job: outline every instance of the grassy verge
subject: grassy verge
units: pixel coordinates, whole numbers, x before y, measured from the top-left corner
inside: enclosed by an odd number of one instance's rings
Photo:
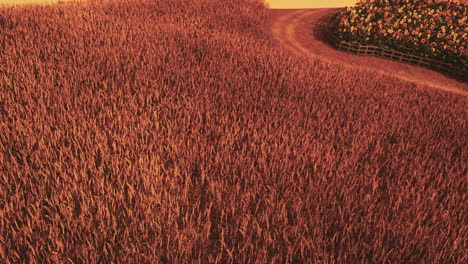
[[[0,10],[0,258],[11,263],[194,263],[357,263],[365,261],[376,263],[461,263],[466,261],[466,197],[468,109],[466,97],[435,91],[373,72],[345,69],[339,66],[297,57],[285,50],[261,30],[267,11],[260,2],[246,0],[228,1],[143,0],[139,1],[92,1],[82,4]]]

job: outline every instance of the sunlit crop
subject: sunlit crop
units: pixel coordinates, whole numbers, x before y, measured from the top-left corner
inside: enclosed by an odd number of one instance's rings
[[[441,0],[429,0],[425,1],[415,0],[361,0],[356,7],[350,7],[338,14],[335,18],[335,24],[334,31],[339,39],[357,43],[375,45],[409,53],[454,64],[464,65],[468,64],[468,26],[467,22],[468,14],[467,4],[463,1]]]
[[[389,76],[295,56],[270,37],[263,27],[267,12],[262,3],[251,0],[220,1],[216,0],[125,0],[0,9],[0,263],[462,263],[466,262],[466,197],[468,109],[466,97],[441,92]]]

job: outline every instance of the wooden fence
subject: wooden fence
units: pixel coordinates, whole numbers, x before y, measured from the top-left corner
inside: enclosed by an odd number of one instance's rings
[[[339,50],[356,54],[362,55],[375,56],[391,60],[409,64],[421,66],[438,71],[464,82],[468,82],[468,70],[466,65],[455,65],[430,59],[422,57],[375,46],[369,46],[351,43],[342,40],[338,40],[330,30],[330,20],[331,16],[327,16],[317,23],[316,28],[316,32],[321,32],[318,36]]]

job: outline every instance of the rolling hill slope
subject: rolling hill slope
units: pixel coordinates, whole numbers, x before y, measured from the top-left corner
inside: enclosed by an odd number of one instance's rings
[[[37,7],[0,9],[0,259],[14,263],[356,263],[368,261],[374,263],[461,263],[466,261],[466,197],[468,109],[466,97],[433,89],[368,70],[346,68],[340,65],[295,55],[264,29],[268,11],[261,2],[250,0],[223,1],[211,0],[131,0]]]

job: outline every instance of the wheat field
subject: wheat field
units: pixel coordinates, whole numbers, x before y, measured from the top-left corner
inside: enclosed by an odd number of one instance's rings
[[[466,197],[468,109],[466,97],[438,91],[375,72],[299,57],[286,50],[262,28],[268,11],[262,2],[253,0],[220,1],[216,0],[118,0],[16,8],[0,8],[0,258],[2,263],[467,263]]]
[[[74,2],[81,1],[88,1],[86,0],[0,0],[0,6],[4,5],[5,6],[12,7],[10,6],[30,5],[48,5],[60,3],[65,3],[68,1],[76,1]]]

